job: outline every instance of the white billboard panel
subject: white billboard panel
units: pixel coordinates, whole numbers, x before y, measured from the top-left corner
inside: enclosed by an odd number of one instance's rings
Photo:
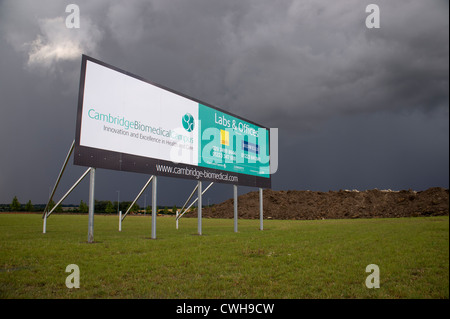
[[[144,82],[87,60],[80,137],[80,145],[94,148],[171,161],[175,158],[181,163],[197,165],[198,141],[198,126],[193,124],[193,129],[189,132],[182,127],[182,118],[189,113],[194,119],[193,123],[198,123],[198,103]]]

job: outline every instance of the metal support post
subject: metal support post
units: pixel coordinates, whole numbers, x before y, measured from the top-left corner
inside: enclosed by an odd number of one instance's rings
[[[121,232],[122,228],[122,211],[119,211],[119,232]]]
[[[238,232],[238,202],[237,189],[237,185],[233,185],[234,201],[234,232]]]
[[[47,218],[47,214],[48,213],[44,212],[43,227],[43,232],[45,235],[46,231]]]
[[[188,203],[195,193],[198,188],[198,183],[196,186],[189,197],[188,198],[182,207],[180,211],[181,214]]]
[[[53,188],[53,189],[43,213],[43,218],[46,218],[47,216],[48,209],[50,202],[51,202],[56,190],[58,186],[62,176],[68,163],[70,157],[74,149],[75,141],[74,139],[73,141],[67,155],[59,174],[56,182]],[[45,234],[45,229],[44,232]]]
[[[84,178],[90,171],[91,173],[92,168],[88,168],[83,174],[75,183],[66,193],[53,207],[49,212],[47,212],[45,216],[46,218],[50,216],[53,212],[63,201],[78,185]]]
[[[200,181],[198,181],[198,235],[202,235],[202,182]]]
[[[151,239],[156,239],[156,226],[157,206],[157,176],[154,176],[152,182],[152,212],[151,231]]]
[[[93,168],[88,168],[85,172],[75,183],[66,193],[53,207],[49,212],[44,212],[43,220],[44,219],[43,231],[44,235],[46,233],[46,229],[47,219],[53,212],[62,202],[78,185],[91,170]]]
[[[262,232],[263,228],[263,188],[259,188],[259,192],[260,206],[260,229]]]
[[[90,177],[89,198],[89,206],[88,237],[88,243],[92,243],[94,240],[94,207],[95,203],[94,198],[95,178],[95,168],[91,168],[90,171]]]
[[[182,209],[178,215],[177,220],[178,220],[195,204],[198,200],[198,196],[186,209]],[[211,182],[202,192],[203,195],[214,183],[215,182]],[[198,189],[198,183],[194,190],[194,191]]]

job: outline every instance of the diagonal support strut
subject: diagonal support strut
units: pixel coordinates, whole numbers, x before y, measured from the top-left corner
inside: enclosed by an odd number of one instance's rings
[[[198,196],[184,211],[180,210],[181,212],[176,218],[177,221],[198,201]],[[202,195],[215,183],[213,182],[212,182],[202,191]],[[198,185],[197,185],[193,192],[188,200],[190,199],[197,189],[198,187]]]
[[[123,221],[129,212],[132,208],[133,206],[140,197],[145,190],[148,186],[154,177],[154,175],[152,175],[146,183],[142,189],[132,203],[128,208],[126,212],[122,217],[121,221]]]

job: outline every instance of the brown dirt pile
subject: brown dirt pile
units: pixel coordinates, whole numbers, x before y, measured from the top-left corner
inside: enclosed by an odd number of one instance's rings
[[[264,190],[263,194],[264,200],[264,219],[283,219],[304,220],[327,219],[364,218],[382,218],[449,215],[449,189],[435,187],[427,190],[418,192],[410,190],[396,191],[384,190],[350,191],[346,190],[323,192],[288,190],[290,191],[280,191]],[[248,219],[259,219],[259,192],[255,191],[242,195],[238,197],[238,210],[239,218]],[[204,207],[202,211],[202,218],[233,218],[233,199],[229,199],[222,203],[209,207]],[[184,214],[185,217],[197,217],[196,211]]]

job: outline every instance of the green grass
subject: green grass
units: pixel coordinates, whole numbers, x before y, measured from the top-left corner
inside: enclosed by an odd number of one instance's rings
[[[174,217],[157,217],[157,240],[150,239],[151,217],[128,216],[123,223],[122,232],[118,232],[118,216],[95,216],[94,244],[87,244],[87,231],[88,217],[84,215],[53,215],[48,219],[47,234],[42,234],[42,220],[39,214],[0,214],[0,298],[258,298],[449,298],[449,217],[302,221],[264,220],[264,231],[259,231],[259,220],[239,220],[239,233],[233,233],[233,220],[203,219],[203,236],[197,236],[197,219],[181,219],[179,230],[175,229]],[[380,271],[380,289],[368,289],[365,285],[368,264],[378,264]],[[80,269],[80,289],[68,289],[65,285],[68,264],[77,264]]]

